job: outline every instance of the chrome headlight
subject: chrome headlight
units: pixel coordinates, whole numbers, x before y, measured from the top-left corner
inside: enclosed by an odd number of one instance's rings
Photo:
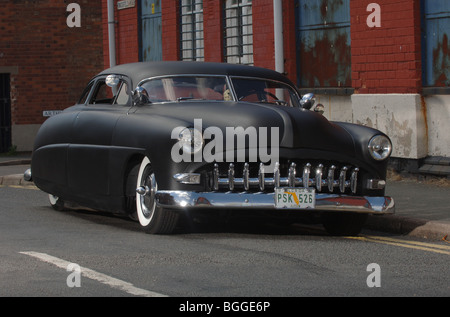
[[[196,153],[202,149],[204,142],[203,136],[201,132],[199,130],[192,128],[184,128],[179,134],[179,141],[184,152],[185,153],[192,154]]]
[[[369,141],[368,148],[369,152],[374,159],[378,161],[384,160],[388,158],[390,155],[392,151],[392,145],[390,141],[386,136],[380,135],[376,135]]]

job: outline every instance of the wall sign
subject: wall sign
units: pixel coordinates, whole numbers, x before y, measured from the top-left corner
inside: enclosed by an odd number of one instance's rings
[[[118,10],[127,9],[127,8],[131,8],[135,7],[135,0],[122,0],[124,1],[119,1],[117,4]]]
[[[61,110],[47,110],[43,111],[43,117],[51,117],[55,115],[59,114],[63,111]]]

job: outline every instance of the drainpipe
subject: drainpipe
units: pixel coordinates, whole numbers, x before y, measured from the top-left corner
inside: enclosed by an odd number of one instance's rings
[[[282,0],[273,0],[274,14],[274,35],[275,57],[275,70],[281,73],[284,73],[284,53],[283,30],[283,19]]]
[[[107,1],[108,11],[108,25],[109,47],[110,67],[116,66],[116,57],[115,36],[115,29],[114,8],[114,0],[109,0]]]

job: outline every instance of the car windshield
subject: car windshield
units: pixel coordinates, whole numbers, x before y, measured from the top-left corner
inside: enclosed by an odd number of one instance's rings
[[[239,77],[231,77],[232,86],[234,90],[234,94],[228,80],[225,76],[191,76],[179,76],[159,77],[146,80],[140,85],[151,103],[194,101],[200,100],[217,101],[241,101],[265,103],[294,107],[299,107],[299,98],[294,89],[288,85],[283,83],[266,79]]]
[[[299,97],[293,88],[283,83],[265,79],[232,77],[231,80],[238,100],[241,101],[256,102],[269,103],[294,107],[299,107]]]
[[[145,89],[145,91],[151,103],[178,101],[176,102],[195,100],[224,101],[228,101],[233,100],[230,89],[225,76],[175,76],[171,77],[166,77],[149,79],[141,84],[141,87]]]

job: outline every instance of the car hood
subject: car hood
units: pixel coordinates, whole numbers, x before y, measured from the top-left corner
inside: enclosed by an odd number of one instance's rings
[[[344,155],[355,156],[354,140],[350,134],[343,128],[327,120],[324,116],[308,110],[283,106],[257,103],[240,102],[236,103],[226,102],[199,102],[187,101],[178,103],[162,104],[154,104],[140,108],[139,113],[147,112],[160,118],[170,118],[179,123],[179,119],[186,122],[186,127],[194,127],[194,119],[201,123],[201,127],[204,131],[207,127],[217,127],[224,131],[228,128],[241,128],[246,129],[253,126],[260,134],[264,126],[270,135],[271,128],[278,128],[279,134],[279,148],[287,148],[310,149],[340,153]]]

